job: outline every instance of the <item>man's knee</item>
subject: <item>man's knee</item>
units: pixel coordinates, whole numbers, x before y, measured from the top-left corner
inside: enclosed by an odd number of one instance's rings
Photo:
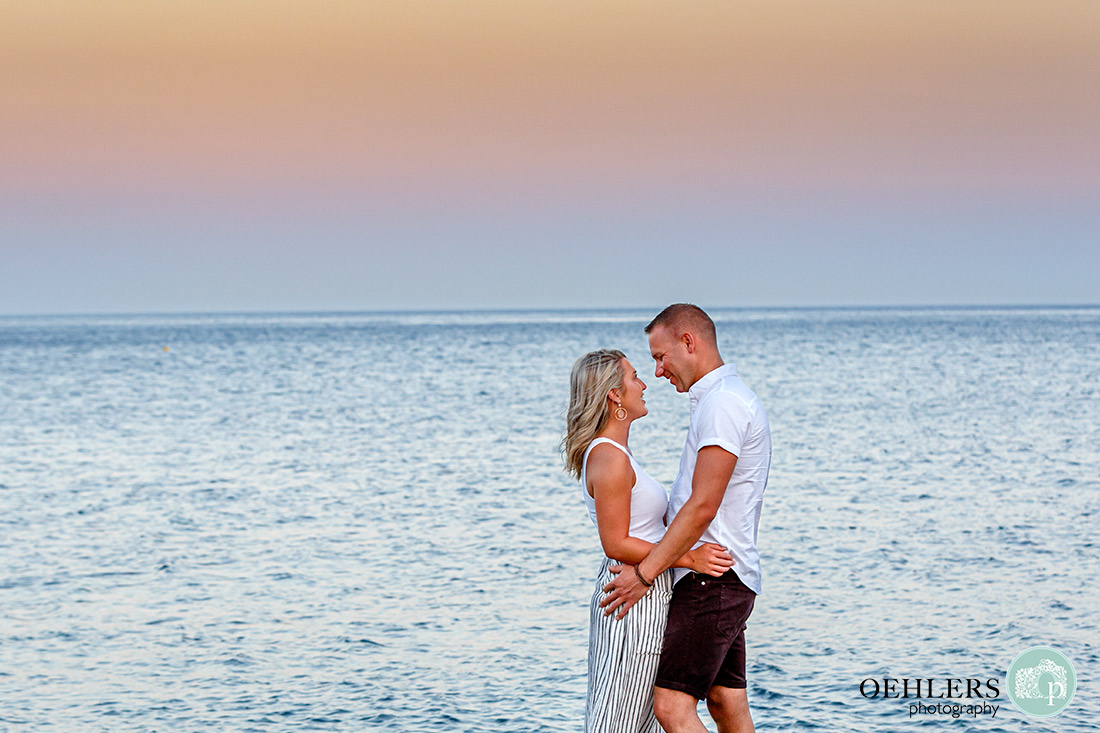
[[[708,692],[707,705],[713,717],[717,717],[714,713],[719,713],[725,716],[734,716],[741,715],[749,711],[749,706],[746,688],[733,688],[714,686]]]
[[[664,728],[675,728],[677,723],[682,722],[686,716],[694,716],[698,719],[696,711],[697,699],[688,693],[655,686],[653,704],[655,716]]]

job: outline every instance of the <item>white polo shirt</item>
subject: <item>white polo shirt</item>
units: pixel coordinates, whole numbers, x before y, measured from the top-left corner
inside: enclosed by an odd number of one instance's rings
[[[757,397],[739,377],[734,364],[725,364],[702,377],[689,389],[690,423],[677,477],[670,492],[668,521],[669,525],[691,495],[693,474],[700,449],[717,445],[738,458],[718,512],[695,546],[708,541],[725,546],[734,558],[734,570],[743,583],[758,595],[762,589],[762,573],[756,544],[763,497],[770,467],[771,453],[770,429],[765,409]],[[684,568],[675,568],[675,581],[691,572]]]

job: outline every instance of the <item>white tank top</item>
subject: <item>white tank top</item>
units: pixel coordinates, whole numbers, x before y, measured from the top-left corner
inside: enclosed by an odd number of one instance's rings
[[[662,539],[665,529],[664,519],[667,508],[668,497],[664,488],[644,471],[625,447],[610,439],[603,437],[595,438],[585,452],[582,463],[581,482],[582,493],[593,524],[598,528],[595,501],[587,490],[586,469],[588,456],[594,447],[601,443],[608,443],[623,451],[628,457],[636,478],[631,494],[629,536],[655,543]]]

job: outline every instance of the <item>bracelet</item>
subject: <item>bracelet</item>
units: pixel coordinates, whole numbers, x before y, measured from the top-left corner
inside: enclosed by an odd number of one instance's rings
[[[642,574],[637,563],[633,567],[637,577],[643,585],[644,585],[648,588],[653,586],[653,582],[647,581]]]

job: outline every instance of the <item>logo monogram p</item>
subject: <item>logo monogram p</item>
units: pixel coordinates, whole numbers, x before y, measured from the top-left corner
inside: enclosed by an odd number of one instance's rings
[[[1006,679],[1009,697],[1017,708],[1030,716],[1043,717],[1057,714],[1068,705],[1076,689],[1076,676],[1074,668],[1066,656],[1057,650],[1047,647],[1034,647],[1019,654],[1009,667]]]

